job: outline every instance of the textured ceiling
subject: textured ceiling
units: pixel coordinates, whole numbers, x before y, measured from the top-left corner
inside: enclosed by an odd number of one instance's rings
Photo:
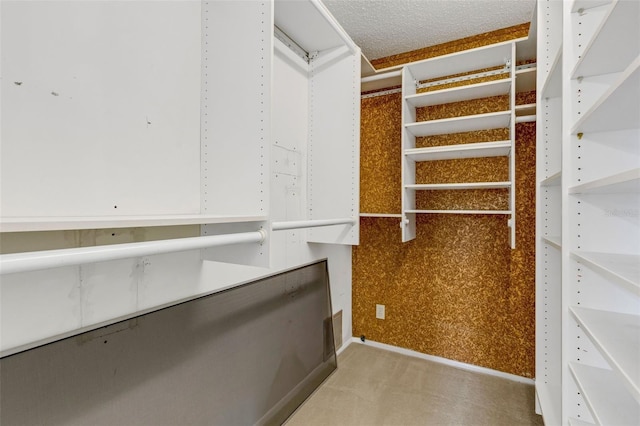
[[[345,30],[362,50],[364,55],[371,60],[451,41],[531,21],[536,0],[322,0],[326,6]]]

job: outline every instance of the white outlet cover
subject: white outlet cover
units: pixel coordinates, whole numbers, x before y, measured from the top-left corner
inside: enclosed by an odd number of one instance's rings
[[[385,319],[385,305],[376,304],[376,318],[379,319]]]

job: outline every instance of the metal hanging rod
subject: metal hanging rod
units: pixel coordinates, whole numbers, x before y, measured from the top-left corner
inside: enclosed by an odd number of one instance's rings
[[[516,116],[515,121],[517,123],[531,122],[535,122],[537,120],[537,116],[535,115],[528,115],[526,116]]]
[[[251,232],[206,236],[166,240],[87,247],[20,253],[0,255],[0,275],[33,271],[59,267],[79,265],[89,263],[109,261],[137,257],[177,252],[221,246],[248,243],[262,243],[266,237],[265,231],[260,230]]]
[[[271,227],[273,231],[307,228],[327,226],[338,225],[349,225],[353,226],[356,222],[357,219],[351,218],[341,218],[339,219],[313,220],[292,221],[280,222],[273,222]]]

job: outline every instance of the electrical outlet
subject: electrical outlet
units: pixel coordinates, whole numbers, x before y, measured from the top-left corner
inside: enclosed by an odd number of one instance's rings
[[[379,319],[385,319],[385,305],[377,304],[376,305],[376,318]]]

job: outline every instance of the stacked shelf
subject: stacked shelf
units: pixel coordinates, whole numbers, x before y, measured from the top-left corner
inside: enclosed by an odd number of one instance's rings
[[[561,345],[556,349],[561,355],[562,392],[550,404],[561,405],[560,424],[637,424],[640,418],[640,271],[640,168],[640,32],[638,25],[640,2],[613,0],[578,0],[563,5],[561,16],[565,25],[558,53],[549,51],[549,70],[540,99],[550,116],[562,116],[560,130],[551,122],[538,141],[538,147],[547,155],[561,155],[561,166],[554,166],[552,158],[546,158],[547,170],[542,171],[539,182],[540,201],[557,191],[554,202],[538,204],[539,227],[554,210],[553,204],[559,203],[560,244],[540,227],[542,253],[538,255],[538,290],[548,288],[543,272],[545,252],[557,251],[561,265],[559,309],[562,327]],[[548,143],[561,140],[559,152]],[[562,113],[553,112],[560,104]],[[545,315],[538,309],[539,319]]]
[[[515,163],[514,159],[516,70],[513,64],[515,57],[515,43],[503,43],[421,61],[405,66],[403,70],[402,93],[403,98],[402,115],[403,128],[402,139],[402,242],[415,238],[415,214],[445,213],[452,214],[494,214],[510,216],[511,236],[511,246],[515,247]],[[417,163],[433,161],[452,160],[489,157],[509,157],[509,180],[490,182],[416,183],[416,171]],[[466,209],[416,209],[416,191],[458,190],[488,190],[503,189],[509,192],[509,208],[501,210],[476,208]],[[509,95],[509,107],[505,110],[486,113],[468,113],[464,115],[447,118],[418,121],[416,109],[426,107],[487,98]],[[509,128],[509,140],[505,140],[416,148],[416,138],[505,128]],[[431,86],[451,76],[472,73],[487,69],[494,70],[505,78],[419,93],[421,82],[428,80]],[[520,70],[521,77],[519,85],[523,88],[531,86],[531,80],[535,73],[535,66]],[[518,108],[520,116],[535,114],[535,105],[526,105]]]

